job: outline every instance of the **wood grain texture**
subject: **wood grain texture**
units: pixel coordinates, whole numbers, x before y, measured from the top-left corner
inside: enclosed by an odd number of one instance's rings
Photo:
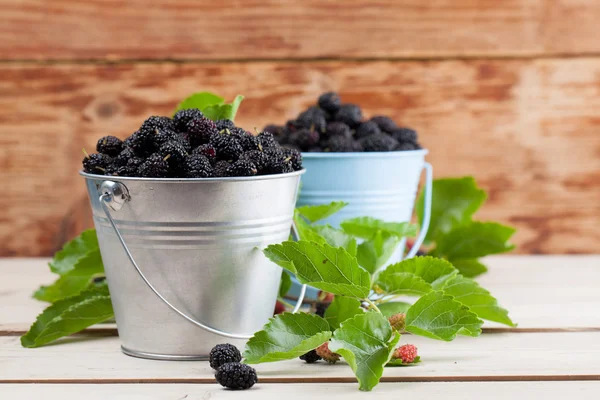
[[[487,289],[497,298],[501,305],[510,311],[510,317],[519,324],[516,330],[499,324],[486,322],[487,332],[493,333],[503,332],[534,333],[551,330],[600,330],[600,317],[597,311],[600,307],[600,294],[597,289],[597,284],[600,280],[600,256],[506,256],[487,257],[484,261],[491,270],[479,279],[481,285]],[[45,259],[0,259],[0,303],[4,305],[0,310],[0,336],[17,335],[26,331],[39,313],[46,307],[46,303],[40,302],[31,298],[31,294],[39,285],[51,283],[55,277],[49,272]],[[102,324],[85,333],[97,335],[115,334],[114,324]]]
[[[223,389],[220,385],[214,384],[197,385],[191,384],[95,384],[76,385],[56,384],[24,384],[20,385],[8,384],[0,384],[0,392],[10,399],[34,399],[41,398],[101,400],[162,400],[166,399],[179,400],[237,400],[241,397],[248,400],[283,399],[295,400],[314,399],[344,399],[348,400],[365,399],[377,396],[397,397],[399,393],[409,398],[443,398],[449,400],[480,400],[484,395],[487,400],[503,400],[511,398],[521,398],[525,392],[530,399],[557,398],[569,398],[574,395],[578,400],[595,400],[600,389],[600,382],[447,382],[425,383],[415,382],[407,384],[389,383],[380,383],[372,394],[358,391],[356,384],[344,383],[319,384],[315,383],[289,384],[263,384],[259,382],[254,388],[241,394],[237,392]]]
[[[600,17],[600,3],[595,0],[510,0],[496,1],[442,0],[431,2],[416,0],[364,0],[342,3],[332,0],[254,0],[250,1],[228,0],[217,2],[206,0],[184,1],[158,0],[150,1],[92,0],[84,2],[73,0],[0,0],[3,17],[0,26],[0,58],[16,60],[147,59],[193,59],[197,60],[303,58],[430,58],[492,56],[519,56],[598,53],[600,44],[596,39],[597,21]]]
[[[597,344],[599,332],[571,332],[567,333],[517,333],[487,334],[477,338],[459,337],[451,343],[438,341],[411,335],[403,335],[401,342],[415,344],[423,361],[418,366],[405,368],[386,368],[383,377],[387,382],[442,381],[568,380],[600,380],[600,348]],[[21,348],[18,337],[0,337],[0,356],[3,362],[0,372],[0,383],[19,382],[43,382],[85,383],[91,380],[107,383],[155,382],[160,383],[214,383],[214,374],[207,362],[172,362],[144,360],[126,356],[120,352],[119,337],[89,338],[78,336],[53,345],[32,349]],[[297,359],[274,363],[259,364],[255,367],[263,382],[355,382],[353,372],[344,362],[331,366],[324,363],[308,364]],[[508,358],[507,350],[513,350]]]
[[[344,100],[362,104],[368,116],[376,113],[389,114],[402,123],[419,129],[422,143],[429,149],[435,177],[473,174],[491,196],[477,217],[512,224],[519,229],[515,239],[520,253],[595,253],[600,247],[598,220],[600,213],[600,117],[600,59],[585,59],[404,62],[351,62],[171,64],[69,65],[42,66],[19,64],[1,66],[0,165],[3,194],[0,198],[0,256],[46,256],[91,223],[83,181],[77,174],[82,156],[81,148],[93,149],[97,138],[107,134],[130,135],[149,114],[169,114],[178,101],[190,93],[202,89],[218,92],[230,99],[240,92],[247,96],[237,121],[248,128],[293,117],[325,90],[339,90]]]

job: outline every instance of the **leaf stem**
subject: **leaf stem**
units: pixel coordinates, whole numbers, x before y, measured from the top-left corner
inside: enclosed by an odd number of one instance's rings
[[[372,308],[377,311],[377,312],[381,314],[381,312],[374,302],[372,302],[369,298],[365,298],[365,300],[370,306]]]

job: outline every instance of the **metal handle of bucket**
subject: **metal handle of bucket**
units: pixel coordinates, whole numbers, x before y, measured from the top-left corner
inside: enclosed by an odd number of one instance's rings
[[[211,333],[225,337],[235,339],[249,339],[254,335],[231,333],[225,332],[196,320],[180,310],[168,301],[150,282],[146,277],[136,262],[114,221],[111,215],[109,207],[116,211],[120,209],[124,203],[130,200],[126,187],[121,182],[104,181],[101,186],[101,195],[99,199],[105,214],[116,234],[129,259],[142,279],[158,298],[174,311],[191,323]],[[296,313],[302,304],[306,290],[305,283],[302,287],[298,300],[292,312]],[[291,233],[295,241],[299,241],[299,234],[293,222],[292,221]]]
[[[422,220],[419,234],[413,245],[405,258],[408,259],[414,257],[423,243],[427,233],[429,227],[431,215],[432,193],[432,182],[433,176],[432,167],[430,163],[425,163],[424,167],[426,174],[426,178],[424,192],[424,203],[423,220]]]

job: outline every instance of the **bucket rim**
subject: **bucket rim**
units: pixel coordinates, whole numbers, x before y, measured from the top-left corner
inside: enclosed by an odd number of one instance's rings
[[[257,181],[279,179],[283,179],[303,175],[306,171],[305,167],[303,169],[289,173],[251,176],[249,177],[226,177],[204,178],[155,178],[133,177],[128,177],[104,175],[100,175],[87,173],[82,170],[79,171],[79,175],[87,179],[94,180],[105,180],[135,182],[175,183],[205,183],[226,182],[249,181]]]
[[[426,155],[429,153],[428,149],[423,149],[419,150],[399,151],[377,152],[301,152],[303,159],[318,158],[324,159],[325,158],[401,158],[407,158],[417,156]]]

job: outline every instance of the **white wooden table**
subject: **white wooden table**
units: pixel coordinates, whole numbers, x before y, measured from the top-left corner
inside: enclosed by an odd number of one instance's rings
[[[30,298],[32,291],[39,285],[54,280],[43,259],[0,259],[0,399],[142,399],[275,398],[288,400],[338,396],[350,399],[376,395],[413,396],[432,398],[437,395],[450,399],[559,398],[600,399],[600,256],[501,256],[486,259],[491,271],[478,280],[511,312],[511,317],[520,324],[514,329],[488,323],[480,338],[460,337],[450,344],[411,336],[409,342],[417,345],[423,362],[414,367],[385,369],[381,384],[370,393],[359,392],[350,368],[342,363],[331,366],[319,363],[310,366],[298,360],[258,365],[259,383],[251,391],[235,392],[225,390],[215,383],[210,367],[204,362],[174,362],[141,360],[121,354],[114,325],[96,327],[57,344],[35,349],[22,349],[19,339],[45,305]]]

